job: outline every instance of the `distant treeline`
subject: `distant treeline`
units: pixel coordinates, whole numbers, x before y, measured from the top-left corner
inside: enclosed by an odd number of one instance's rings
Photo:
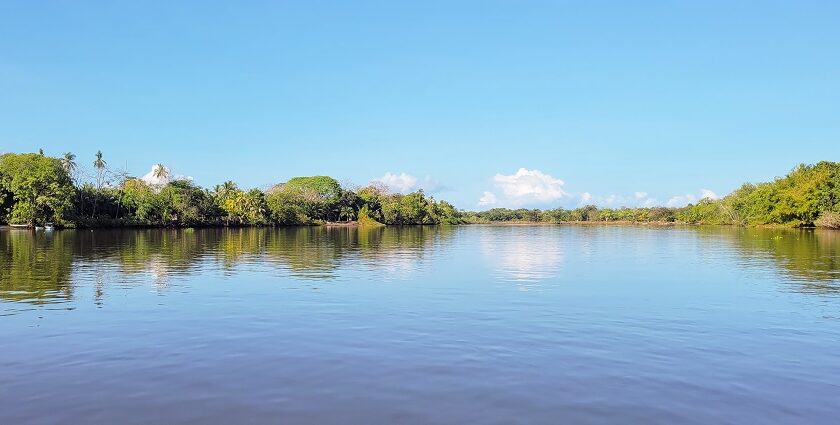
[[[94,175],[84,182],[74,154],[67,153],[61,158],[51,158],[42,154],[5,154],[0,157],[0,223],[38,225],[49,222],[68,227],[139,226],[164,226],[168,227],[297,225],[357,221],[361,224],[446,224],[512,222],[610,222],[809,226],[840,228],[840,163],[822,161],[815,165],[799,165],[786,176],[767,183],[747,184],[722,199],[707,199],[679,208],[599,208],[591,205],[573,209],[509,209],[499,208],[478,212],[459,211],[450,204],[425,195],[422,190],[407,194],[389,193],[386,188],[374,185],[358,188],[345,187],[333,178],[325,176],[296,177],[263,191],[258,189],[244,190],[229,181],[209,189],[197,186],[187,179],[171,178],[167,168],[159,164],[153,170],[154,183],[109,168],[98,151],[92,162]]]
[[[518,209],[496,208],[479,212],[462,212],[462,219],[469,223],[520,222],[537,222],[554,223],[577,222],[635,222],[639,223],[658,222],[678,222],[677,216],[680,209],[662,207],[644,208],[599,208],[592,205],[572,209],[557,208],[544,210],[536,209]]]
[[[721,199],[702,199],[698,203],[679,208],[654,207],[650,208],[622,208],[616,209],[587,206],[569,210],[560,208],[547,210],[525,209],[504,209],[498,208],[480,212],[463,213],[462,218],[468,222],[480,223],[521,221],[526,222],[667,222],[697,224],[740,225],[778,225],[796,227],[815,226],[840,229],[840,163],[823,161],[815,165],[799,165],[786,176],[767,183],[752,184],[748,183]]]
[[[296,177],[264,191],[257,189],[244,190],[229,181],[209,189],[199,187],[187,179],[171,178],[167,168],[160,164],[154,167],[153,180],[163,182],[156,184],[110,169],[98,151],[93,162],[94,175],[90,181],[82,182],[75,155],[68,153],[61,158],[54,158],[39,154],[5,154],[0,157],[0,223],[39,225],[50,222],[67,227],[159,226],[166,227],[299,225],[358,220],[360,224],[461,224],[460,213],[450,204],[425,195],[422,190],[408,194],[390,193],[384,188],[373,185],[357,189],[343,187],[333,178],[324,176]]]

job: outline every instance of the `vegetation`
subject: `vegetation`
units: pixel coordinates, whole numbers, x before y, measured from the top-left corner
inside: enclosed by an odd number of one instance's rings
[[[517,209],[495,208],[488,211],[463,213],[463,220],[473,223],[510,222],[532,222],[555,223],[580,222],[619,222],[648,223],[652,222],[667,223],[674,223],[679,209],[661,207],[645,208],[600,208],[590,205],[572,209],[565,209],[561,208],[545,210],[533,209]]]
[[[823,161],[815,165],[799,165],[784,177],[777,178],[771,182],[756,184],[746,184],[722,199],[718,200],[705,200],[678,211],[677,219],[691,223],[744,225],[779,225],[795,227],[819,226],[834,227],[837,223],[837,215],[840,211],[840,163]]]
[[[589,206],[568,210],[560,208],[551,210],[519,209],[514,210],[499,208],[481,212],[463,213],[463,220],[474,223],[505,222],[653,222],[750,226],[763,225],[776,225],[790,227],[813,227],[840,228],[840,163],[823,161],[815,165],[799,165],[787,175],[766,183],[744,185],[724,198],[716,200],[706,198],[682,208],[626,208],[614,209]]]
[[[364,225],[387,224],[420,224],[461,223],[460,212],[450,204],[425,195],[422,190],[410,194],[389,193],[384,187],[370,186],[358,189],[346,188],[329,176],[295,177],[264,192],[258,189],[243,190],[230,180],[209,190],[195,185],[192,181],[175,176],[162,164],[155,164],[150,182],[110,169],[102,152],[98,150],[92,161],[93,173],[85,180],[76,161],[77,156],[69,152],[59,158],[50,158],[40,154],[5,154],[0,157],[0,223],[39,225],[49,222],[68,227],[154,226],[159,227],[232,226],[307,225],[329,222],[350,222],[360,217]]]
[[[73,208],[74,189],[69,175],[65,170],[60,160],[37,154],[7,154],[0,156],[0,221],[7,221],[12,223],[29,224],[41,223],[52,219],[65,224],[67,215]]]
[[[426,195],[422,190],[407,194],[390,193],[385,187],[374,185],[358,188],[347,188],[329,176],[295,177],[264,192],[258,189],[244,190],[230,180],[209,190],[196,186],[192,181],[176,177],[162,164],[155,165],[150,182],[111,169],[99,150],[92,160],[93,174],[86,179],[76,161],[76,156],[68,151],[60,158],[51,158],[42,154],[7,154],[0,156],[0,223],[36,225],[51,221],[63,226],[93,227],[110,226],[158,226],[162,227],[308,225],[330,222],[357,222],[364,226],[386,225],[484,223],[499,222],[543,222],[548,223],[581,222],[686,223],[728,225],[777,225],[795,227],[817,226],[831,228],[840,228],[840,163],[830,162],[798,166],[787,175],[766,183],[746,184],[722,199],[706,199],[681,208],[599,208],[591,205],[573,209],[514,209],[496,208],[479,212],[460,211],[450,204]]]
[[[821,227],[833,229],[840,229],[840,213],[830,211],[826,211],[815,222],[816,227]]]

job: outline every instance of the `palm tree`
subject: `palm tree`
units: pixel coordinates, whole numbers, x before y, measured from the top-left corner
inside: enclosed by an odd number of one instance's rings
[[[160,180],[164,180],[168,178],[170,176],[170,172],[163,164],[159,163],[154,167],[153,176],[156,178]]]
[[[98,196],[103,184],[104,180],[104,175],[107,163],[103,158],[102,150],[98,150],[95,156],[95,161],[94,159],[93,165],[96,170],[97,174],[97,191],[94,198],[94,204],[93,213],[92,217],[95,217]]]
[[[339,216],[339,220],[341,220],[341,217],[345,217],[346,221],[351,221],[354,217],[355,213],[352,207],[348,206],[344,206],[340,208]]]
[[[63,169],[70,177],[74,185],[78,184],[77,183],[76,178],[77,165],[75,161],[76,155],[71,152],[65,152],[62,157],[60,161]],[[81,204],[81,196],[80,198],[79,204]]]
[[[103,155],[101,151],[97,151],[93,165],[96,170],[98,175],[97,178],[97,183],[98,187],[101,187],[104,173],[107,163],[103,158]]]
[[[77,165],[75,161],[76,155],[70,152],[66,152],[61,159],[62,166],[67,173],[71,175],[76,171]]]
[[[228,180],[230,181],[225,181],[222,186],[222,188],[225,193],[229,193],[237,191],[238,189],[237,184],[232,181]]]

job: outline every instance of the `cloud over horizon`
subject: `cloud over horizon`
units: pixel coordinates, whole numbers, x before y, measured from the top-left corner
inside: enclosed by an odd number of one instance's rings
[[[485,191],[478,204],[483,206],[499,203],[503,205],[516,206],[531,204],[543,204],[559,200],[570,195],[562,189],[565,182],[539,170],[530,170],[526,168],[519,168],[516,173],[508,175],[497,174],[490,179],[496,189],[501,192],[501,198],[493,192]]]
[[[450,188],[444,185],[428,176],[421,180],[414,176],[403,172],[398,174],[387,172],[382,176],[371,180],[371,183],[379,183],[385,186],[391,191],[405,194],[411,192],[421,189],[428,193],[435,193],[450,190]]]
[[[721,198],[714,192],[708,189],[701,189],[699,197],[689,193],[682,195],[678,195],[674,196],[668,200],[665,204],[665,206],[670,207],[682,207],[688,204],[692,204],[697,202],[702,199],[708,198],[713,200]]]
[[[155,175],[160,165],[159,163],[152,166],[150,171],[141,177],[142,181],[151,186],[163,186],[175,180],[188,180],[192,181],[194,177],[173,174],[170,168],[163,166],[165,176],[159,177]]]
[[[689,193],[672,196],[666,201],[662,201],[652,196],[646,191],[639,190],[627,195],[613,194],[603,196],[595,195],[590,192],[583,192],[571,193],[564,190],[565,182],[541,171],[535,169],[519,168],[516,173],[509,175],[497,174],[490,179],[496,191],[484,191],[476,204],[481,207],[487,207],[491,206],[517,208],[528,205],[540,206],[551,208],[563,206],[568,207],[590,205],[609,208],[634,207],[654,207],[658,206],[681,207],[705,198],[716,199],[721,198],[713,191],[705,188],[696,193]]]
[[[372,180],[372,182],[377,182],[383,184],[390,190],[402,193],[406,193],[412,191],[417,185],[417,178],[406,173],[394,174],[390,172],[386,172],[383,176]]]

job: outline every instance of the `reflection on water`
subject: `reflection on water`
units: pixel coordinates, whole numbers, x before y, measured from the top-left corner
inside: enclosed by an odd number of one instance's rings
[[[0,297],[10,300],[27,301],[38,303],[47,303],[56,299],[72,297],[72,287],[71,274],[74,261],[74,248],[72,244],[75,234],[66,232],[33,234],[27,231],[11,230],[0,230]]]
[[[78,280],[91,279],[101,296],[106,281],[130,284],[147,282],[164,289],[172,276],[187,275],[198,270],[216,269],[229,273],[266,266],[301,279],[328,280],[338,278],[342,266],[362,267],[382,279],[404,278],[420,267],[426,256],[444,254],[454,234],[464,228],[411,226],[358,229],[345,227],[253,228],[163,230],[159,229],[37,232],[4,229],[0,234],[0,298],[37,303],[47,303],[73,298],[74,272],[79,274]],[[660,232],[679,232],[695,237],[710,250],[728,250],[742,258],[744,267],[773,265],[776,271],[786,274],[806,292],[835,292],[840,290],[840,232],[815,230],[699,227],[679,230],[664,229]],[[571,250],[586,261],[597,261],[597,246],[621,229],[559,226],[479,226],[479,249],[497,278],[522,283],[534,283],[558,276],[564,263],[564,250]],[[635,242],[644,239],[644,234],[638,234]]]
[[[229,273],[267,266],[302,279],[333,280],[342,264],[364,267],[384,279],[405,277],[418,267],[428,253],[445,244],[454,231],[452,227],[407,226],[402,228],[388,227],[361,229],[342,227],[252,228],[204,229],[165,229],[35,232],[16,230],[0,230],[0,298],[37,303],[48,303],[73,298],[74,272],[78,281],[93,281],[100,296],[106,281],[127,285],[148,282],[159,288],[165,288],[173,276],[186,276],[199,270],[218,270]]]
[[[560,269],[563,259],[562,232],[547,232],[539,226],[494,226],[493,231],[483,232],[480,240],[482,253],[486,256],[489,266],[497,270],[499,278],[512,280],[521,283],[534,283],[540,280],[556,276]]]
[[[744,266],[765,267],[769,260],[775,266],[775,270],[786,275],[790,279],[796,282],[798,291],[823,293],[840,291],[840,231],[817,229],[778,229],[702,227],[697,230],[698,234],[710,244],[728,243],[744,259]]]
[[[289,423],[293,424],[614,423],[675,424],[762,423],[835,423],[840,415],[840,238],[840,232],[712,227],[578,226],[442,226],[438,227],[227,229],[58,231],[50,233],[0,229],[0,424],[172,424]]]

